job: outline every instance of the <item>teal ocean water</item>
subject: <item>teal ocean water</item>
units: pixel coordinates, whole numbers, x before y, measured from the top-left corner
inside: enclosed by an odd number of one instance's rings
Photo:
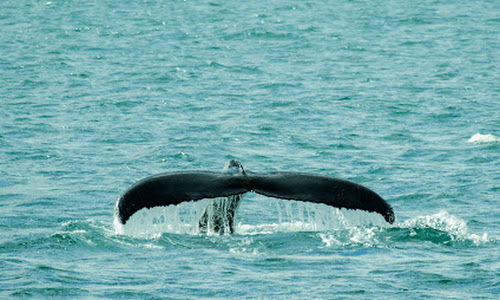
[[[213,1],[3,0],[0,7],[0,298],[181,299],[205,298],[322,299],[497,299],[500,293],[500,95],[499,67],[500,2],[483,0],[375,1]],[[249,171],[299,171],[345,178],[372,188],[394,207],[397,222],[390,226],[377,215],[305,203],[287,202],[249,193],[239,208],[235,235],[219,236],[195,232],[190,219],[210,200],[141,212],[134,216],[130,226],[114,226],[114,207],[119,196],[134,182],[152,174],[175,170],[220,170],[231,159],[238,159]]]

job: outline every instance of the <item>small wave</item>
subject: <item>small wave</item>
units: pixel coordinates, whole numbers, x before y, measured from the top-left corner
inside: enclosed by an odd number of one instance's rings
[[[500,141],[500,137],[496,136],[492,134],[486,134],[476,133],[466,142],[471,143],[479,144],[486,143],[499,143]]]
[[[109,237],[113,235],[113,233],[109,228],[109,224],[89,219],[87,220],[76,220],[64,222],[60,231],[53,233],[50,238],[60,244],[74,245],[96,247],[108,247],[110,243]]]
[[[20,251],[24,251],[27,249],[38,249],[48,247],[52,249],[85,248],[105,248],[114,247],[114,242],[110,238],[113,234],[109,227],[109,223],[90,220],[73,220],[62,223],[58,230],[52,231],[51,229],[38,232],[32,232],[24,236],[19,236],[19,238],[8,240],[0,244],[0,251],[7,251],[11,252]]]
[[[398,243],[419,242],[429,242],[440,245],[456,247],[478,247],[494,241],[485,233],[478,235],[473,233],[469,233],[468,227],[465,221],[446,212],[441,212],[433,215],[421,216],[390,226],[384,227],[351,226],[344,229],[318,233],[325,247],[350,247],[354,246],[371,247],[391,247]]]
[[[467,225],[465,221],[444,211],[433,215],[427,216],[420,216],[406,221],[400,224],[399,227],[405,229],[410,229],[409,233],[410,237],[417,237],[443,243],[444,244],[453,244],[456,242],[471,242],[474,246],[479,246],[490,241],[487,233],[483,233],[481,236],[469,233]]]

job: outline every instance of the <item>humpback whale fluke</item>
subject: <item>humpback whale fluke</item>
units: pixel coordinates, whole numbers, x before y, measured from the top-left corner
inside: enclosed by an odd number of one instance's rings
[[[132,185],[118,200],[116,210],[119,220],[123,225],[136,212],[141,209],[162,206],[174,205],[187,201],[197,201],[202,199],[227,197],[229,201],[224,203],[216,202],[212,204],[213,218],[213,230],[222,233],[227,231],[233,233],[235,214],[244,193],[252,191],[263,195],[282,199],[308,202],[321,203],[338,208],[357,209],[381,214],[387,222],[393,224],[395,216],[392,208],[386,201],[373,191],[356,183],[332,177],[304,173],[286,172],[256,173],[244,170],[240,162],[231,160],[223,172],[197,171],[168,172],[150,176]],[[200,229],[206,229],[208,221],[207,209],[203,214],[199,222]]]

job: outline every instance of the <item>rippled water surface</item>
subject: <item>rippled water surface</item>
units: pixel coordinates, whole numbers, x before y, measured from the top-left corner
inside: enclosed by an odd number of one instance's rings
[[[500,293],[500,94],[499,67],[500,5],[495,1],[170,1],[5,1],[0,4],[0,298],[194,298],[479,299],[496,299]],[[118,196],[134,182],[152,174],[173,170],[220,170],[231,159],[238,159],[249,171],[301,171],[344,178],[371,187],[394,207],[397,222],[390,226],[378,215],[305,203],[287,202],[249,193],[240,206],[235,235],[203,235],[194,228],[196,216],[210,200],[138,212],[125,227],[114,225],[114,207]]]

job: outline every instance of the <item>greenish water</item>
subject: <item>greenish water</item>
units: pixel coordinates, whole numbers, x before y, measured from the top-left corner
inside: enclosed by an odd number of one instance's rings
[[[248,298],[421,299],[496,299],[500,291],[500,165],[499,4],[495,1],[255,1],[247,3],[215,1],[6,1],[0,4],[0,298]],[[288,203],[249,193],[240,207],[234,236],[201,235],[191,229],[192,220],[156,222],[163,216],[180,217],[201,210],[206,202],[140,212],[131,227],[114,228],[114,206],[119,195],[134,182],[148,175],[171,170],[220,170],[229,159],[239,159],[247,169],[257,171],[300,171],[341,177],[371,187],[395,208],[396,224],[387,226],[377,215],[335,209],[313,204]]]

